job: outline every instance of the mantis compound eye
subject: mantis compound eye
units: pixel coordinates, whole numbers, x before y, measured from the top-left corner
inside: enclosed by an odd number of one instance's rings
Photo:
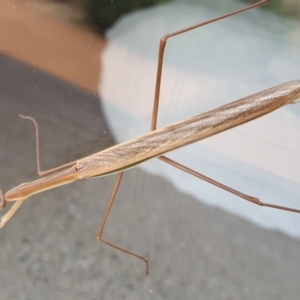
[[[4,197],[4,192],[1,188],[0,191],[0,210],[4,209],[4,208],[6,204],[5,195]]]

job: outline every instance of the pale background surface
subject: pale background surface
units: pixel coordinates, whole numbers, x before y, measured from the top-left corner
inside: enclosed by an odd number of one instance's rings
[[[159,112],[158,127],[164,126],[287,81],[300,79],[300,22],[257,9],[201,28],[169,40],[166,50],[162,82],[161,103]],[[229,186],[267,202],[275,203],[283,206],[300,207],[300,104],[285,107],[265,117],[216,136],[171,153],[169,157]],[[154,90],[159,39],[165,34],[240,8],[244,5],[231,0],[219,8],[195,4],[197,1],[176,1],[167,4],[127,15],[116,24],[108,33],[109,42],[102,57],[102,80],[99,86],[103,100],[103,108],[116,138],[119,142],[149,131]],[[175,170],[164,163],[155,160],[141,166],[145,170],[153,174],[158,174],[174,184],[181,190],[208,204],[217,206],[266,228],[275,228],[300,239],[300,219],[298,215],[257,207],[197,179]]]

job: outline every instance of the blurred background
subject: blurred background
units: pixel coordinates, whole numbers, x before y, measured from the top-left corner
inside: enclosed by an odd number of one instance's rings
[[[146,277],[142,263],[96,241],[96,235],[115,180],[115,176],[87,180],[36,195],[27,200],[15,216],[0,232],[0,275],[1,299],[52,299],[56,297],[67,299],[222,299],[299,299],[300,224],[298,215],[254,206],[154,160],[141,167],[126,172],[104,234],[104,239],[147,257],[150,264],[150,275]],[[59,1],[37,0],[5,0],[0,2],[0,134],[1,188],[7,190],[21,183],[37,179],[34,132],[32,124],[20,119],[19,113],[36,117],[40,126],[42,168],[47,169],[75,160],[135,136],[149,131],[159,39],[165,34],[256,2],[227,0],[151,1],[121,1],[71,0]],[[163,126],[281,83],[300,78],[300,6],[297,0],[274,0],[263,7],[175,38],[167,45],[158,127]],[[300,134],[299,129],[300,106],[294,105],[237,129],[170,154],[172,158],[222,182],[267,202],[274,202],[299,207]]]

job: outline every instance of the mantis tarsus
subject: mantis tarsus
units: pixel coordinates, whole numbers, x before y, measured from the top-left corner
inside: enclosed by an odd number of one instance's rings
[[[287,104],[296,103],[300,96],[300,80],[288,82],[217,108],[210,111],[160,129],[156,129],[163,61],[164,51],[167,40],[172,37],[205,25],[265,4],[270,0],[264,0],[245,8],[178,31],[164,36],[160,41],[157,74],[151,128],[151,132],[81,159],[47,171],[40,171],[39,140],[39,133],[38,126],[34,118],[20,115],[23,119],[28,119],[34,123],[36,134],[37,162],[39,176],[53,173],[36,181],[22,184],[5,193],[0,189],[0,208],[4,209],[7,201],[16,201],[6,214],[1,217],[0,228],[12,217],[27,198],[34,194],[81,179],[108,175],[114,173],[119,173],[108,205],[97,235],[98,240],[114,248],[143,260],[146,264],[146,273],[149,273],[148,261],[143,257],[112,244],[102,239],[102,234],[110,211],[123,176],[123,171],[152,158],[156,157],[169,164],[238,196],[243,199],[258,205],[300,213],[300,209],[296,209],[262,202],[257,198],[242,193],[218,182],[167,158],[163,154],[237,126],[273,111]]]

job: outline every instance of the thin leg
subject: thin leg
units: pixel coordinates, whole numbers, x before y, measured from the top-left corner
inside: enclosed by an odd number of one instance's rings
[[[271,0],[262,0],[254,4],[248,6],[244,8],[224,15],[197,24],[180,30],[166,35],[161,38],[159,48],[158,61],[156,81],[153,108],[151,126],[151,130],[155,130],[157,125],[157,118],[159,103],[160,89],[161,83],[162,69],[165,49],[167,41],[170,38],[176,36],[203,26],[217,21],[246,11],[251,9],[268,3]]]
[[[288,207],[276,205],[268,203],[261,202],[259,199],[242,193],[238,191],[220,183],[212,179],[193,170],[174,161],[164,156],[160,156],[159,159],[175,167],[196,177],[214,185],[231,193],[245,200],[258,205],[261,206],[269,207],[282,210],[293,212],[300,213],[300,210]]]
[[[123,176],[123,172],[120,172],[118,175],[113,191],[110,198],[109,203],[107,207],[100,227],[97,235],[97,239],[102,242],[111,247],[133,256],[145,262],[146,266],[146,273],[148,276],[149,272],[149,267],[148,262],[145,258],[127,250],[119,247],[102,239],[102,236],[105,225],[112,206],[114,201]]]
[[[74,165],[75,162],[74,161],[48,170],[42,171],[41,172],[40,163],[40,154],[39,135],[39,128],[35,118],[28,116],[23,115],[19,115],[20,117],[21,118],[29,120],[33,123],[35,127],[36,143],[36,148],[37,166],[37,170],[39,175],[42,176],[55,172],[55,171],[63,169],[69,166]]]
[[[0,229],[7,223],[12,216],[13,216],[23,203],[24,201],[22,200],[18,200],[20,201],[16,201],[6,214],[3,215],[0,220]]]

